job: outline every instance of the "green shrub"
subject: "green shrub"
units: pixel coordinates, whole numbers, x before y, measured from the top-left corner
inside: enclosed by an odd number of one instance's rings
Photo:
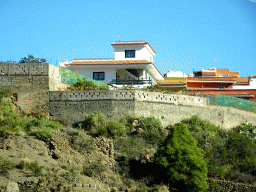
[[[85,150],[90,152],[94,151],[96,147],[95,147],[93,138],[90,137],[86,135],[81,133],[81,134],[74,136],[73,136],[71,141],[72,145],[73,148],[79,151],[83,151]]]
[[[101,126],[100,128],[99,126],[99,129],[95,131],[96,132],[92,135],[97,136],[103,136],[108,137],[109,135],[108,131],[106,127]]]
[[[156,117],[146,117],[146,118],[142,116],[142,117],[139,118],[139,124],[138,126],[143,129],[149,131],[156,130],[160,130],[162,128],[162,124],[160,120],[155,118]]]
[[[79,123],[82,123],[82,128],[85,130],[89,130],[95,127],[95,128],[99,128],[101,126],[105,126],[105,115],[102,113],[92,113],[94,114],[90,114],[86,116],[84,120]]]
[[[0,137],[4,137],[9,134],[10,134],[5,127],[0,127]]]
[[[91,81],[87,81],[86,79],[87,79],[86,77],[84,78],[81,80],[82,79],[78,79],[78,82],[77,82],[73,85],[69,87],[69,89],[74,90],[79,90],[92,89],[96,89],[94,88],[101,90],[108,90],[109,86],[107,85],[98,85]]]
[[[239,167],[240,171],[246,172],[250,172],[251,171],[255,168],[256,164],[256,145],[248,136],[234,132],[230,131],[228,135],[228,139],[226,145],[227,150],[233,152],[233,156],[235,159],[236,165]]]
[[[106,165],[105,165],[100,161],[94,161],[94,162],[89,164],[85,163],[83,166],[81,173],[87,176],[91,177],[101,174],[101,172],[105,171],[106,169]]]
[[[73,136],[77,136],[82,135],[81,131],[79,130],[73,130],[71,131],[72,135]]]
[[[237,133],[246,135],[247,136],[252,140],[255,141],[256,139],[256,126],[251,125],[253,124],[247,123],[242,123],[242,124],[232,129],[233,131]]]
[[[6,88],[8,89],[0,89],[0,100],[1,102],[3,98],[6,97],[11,97],[12,96],[12,92],[10,88]]]
[[[195,115],[190,118],[182,120],[181,123],[184,123],[188,125],[189,131],[194,132],[204,131],[206,130],[215,132],[219,130],[219,127],[211,123],[209,122],[211,121],[206,120],[202,120],[199,116]]]
[[[19,163],[18,167],[24,170],[28,170],[34,172],[36,174],[38,174],[42,172],[42,170],[43,166],[39,166],[38,162],[37,161],[31,162],[27,160],[22,160],[20,164]]]
[[[29,133],[29,135],[37,137],[35,138],[39,140],[45,141],[49,138],[53,137],[53,134],[51,129],[47,128],[42,128],[44,129],[38,129]]]
[[[6,172],[7,171],[11,169],[15,166],[17,165],[13,162],[9,160],[5,160],[1,155],[0,157],[0,173]]]
[[[166,137],[162,131],[160,130],[153,130],[149,131],[145,131],[143,132],[138,136],[143,138],[148,142],[146,143],[151,144],[155,146],[159,144],[164,141],[164,140]]]
[[[96,87],[95,83],[91,81],[87,81],[86,78],[81,79],[83,80],[79,79],[78,78],[78,82],[76,82],[73,86],[77,88],[83,88],[88,87],[95,88]]]
[[[125,137],[121,138],[117,138],[115,142],[114,146],[117,152],[118,153],[125,154],[126,158],[131,159],[135,159],[138,157],[142,157],[146,155],[147,155],[145,149],[148,148],[153,148],[153,145],[146,143],[148,142],[144,139],[139,137]]]
[[[127,135],[126,134],[126,130],[123,124],[115,121],[112,121],[108,122],[108,123],[106,127],[108,132],[108,133],[110,137],[123,136]]]
[[[167,178],[163,178],[165,182],[168,182],[174,188],[184,191],[193,191],[198,192],[203,191],[208,188],[206,180],[207,176],[207,167],[206,163],[203,158],[204,156],[204,151],[197,146],[197,142],[190,133],[186,124],[178,123],[173,126],[164,142],[160,144],[154,157],[154,162],[158,165],[164,169],[158,175]]]

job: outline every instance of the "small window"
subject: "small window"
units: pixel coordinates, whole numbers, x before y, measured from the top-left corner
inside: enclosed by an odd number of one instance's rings
[[[219,89],[225,89],[227,87],[223,86],[219,86]]]
[[[135,58],[135,50],[125,50],[125,58]]]
[[[105,72],[93,72],[93,79],[96,80],[105,80]]]
[[[227,74],[220,74],[219,77],[227,77]]]

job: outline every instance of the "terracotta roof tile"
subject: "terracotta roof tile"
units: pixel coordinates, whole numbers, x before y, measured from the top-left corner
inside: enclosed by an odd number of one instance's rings
[[[148,62],[147,60],[97,60],[99,61],[95,60],[91,61],[85,60],[81,61],[75,61],[68,63],[70,64],[64,64],[68,66],[69,65],[116,65],[125,64],[123,65],[132,64],[130,65],[135,64],[152,64],[159,73],[164,79],[164,77],[152,62]]]
[[[158,84],[163,85],[186,85],[186,83],[180,82],[169,82],[163,81],[161,82],[162,81],[158,82]]]
[[[241,78],[242,77],[238,78],[234,78],[232,79],[236,80],[237,83],[243,83],[241,82],[245,83],[248,83],[249,82],[249,78],[245,77]]]
[[[70,63],[65,65],[104,65],[102,64],[107,65],[124,64],[149,64],[151,63],[146,60],[93,60],[91,61],[85,60],[81,61],[73,61]]]
[[[216,72],[202,72],[203,75],[214,76],[216,76]]]
[[[187,79],[188,81],[193,80],[191,81],[195,80],[210,81],[215,81],[213,80],[218,81],[236,81],[235,79],[237,78],[225,77],[188,77]]]

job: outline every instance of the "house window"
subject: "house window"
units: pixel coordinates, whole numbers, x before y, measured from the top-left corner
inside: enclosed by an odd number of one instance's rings
[[[105,72],[93,72],[93,79],[96,80],[105,80]]]
[[[219,77],[227,77],[227,74],[220,74]]]
[[[225,86],[218,86],[219,89],[225,89],[227,87]]]
[[[125,58],[135,58],[135,50],[125,50]]]

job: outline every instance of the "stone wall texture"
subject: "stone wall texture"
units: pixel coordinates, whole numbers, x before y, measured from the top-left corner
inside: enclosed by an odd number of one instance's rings
[[[207,191],[216,192],[228,192],[245,191],[243,192],[250,191],[256,191],[256,186],[254,185],[249,185],[241,183],[237,183],[224,180],[221,180],[210,178],[205,179],[207,180],[208,187]]]
[[[58,67],[52,65],[47,63],[18,63],[14,64],[8,63],[0,63],[0,88],[10,88],[14,94],[17,106],[18,106],[26,113],[30,111],[36,111],[40,110],[47,111],[49,110],[49,90],[53,91],[62,88],[66,88],[68,85],[61,82],[61,77],[59,73]]]
[[[249,122],[256,126],[256,114],[241,110],[227,107],[211,106],[207,105],[207,98],[182,95],[169,94],[141,91],[143,90],[107,90],[109,91],[101,90],[86,90],[82,91],[49,91],[49,106],[52,118],[65,118],[75,122],[83,119],[88,114],[96,112],[103,112],[107,117],[119,120],[121,117],[133,116],[137,118],[141,116],[148,117],[153,116],[161,120],[164,126],[165,126],[179,122],[185,118],[189,118],[194,115],[197,115],[203,119],[209,120],[210,122],[223,128],[231,128],[238,125],[243,122]]]

